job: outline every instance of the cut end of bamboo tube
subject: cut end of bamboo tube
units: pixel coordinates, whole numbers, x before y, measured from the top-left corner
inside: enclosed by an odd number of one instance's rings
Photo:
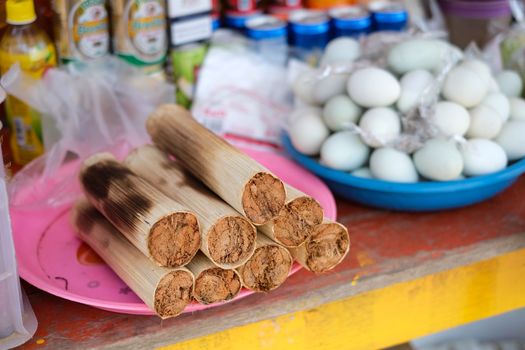
[[[197,219],[195,215],[187,212],[177,212],[166,216],[155,223],[151,229],[148,241],[148,249],[153,259],[162,266],[173,267],[178,267],[186,265],[195,255],[200,247],[201,238]]]
[[[217,264],[222,266],[225,265],[229,268],[237,267],[244,263],[253,253],[255,249],[256,235],[257,235],[255,227],[249,221],[242,217],[229,216],[221,219],[213,225],[208,234],[207,241],[210,258]]]
[[[328,271],[332,269],[340,263],[348,253],[350,246],[350,241],[348,231],[344,225],[333,222],[326,222],[315,227],[310,238],[305,243],[304,248],[306,251],[306,259],[305,263],[307,268],[311,271],[316,273],[320,273]]]
[[[259,247],[255,250],[254,254],[248,261],[248,262],[239,269],[242,281],[244,286],[252,290],[260,292],[268,292],[277,288],[286,280],[290,272],[292,266],[293,260],[287,249],[276,244],[270,244]]]
[[[239,276],[237,272],[233,270],[216,267],[204,270],[195,280],[194,297],[198,302],[205,305],[215,303],[227,301],[233,299],[240,291],[242,284]]]
[[[173,317],[179,315],[192,300],[192,293],[194,281],[193,276],[189,271],[183,270],[178,270],[169,273],[160,280],[155,291],[154,302],[155,311],[160,317],[165,318]]]
[[[307,238],[311,236],[314,227],[322,223],[323,219],[323,210],[321,206],[313,197],[303,196],[295,199],[286,204],[279,216],[274,219],[274,223],[273,230],[276,240],[280,243],[288,247],[296,247],[304,243]]]
[[[244,212],[247,218],[257,225],[261,225],[266,223],[276,217],[284,206],[286,197],[286,191],[282,181],[269,173],[259,172],[252,177],[246,184],[242,196],[242,204]]]

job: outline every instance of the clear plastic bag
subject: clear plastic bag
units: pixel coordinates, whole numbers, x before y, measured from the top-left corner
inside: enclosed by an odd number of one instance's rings
[[[435,106],[439,99],[442,85],[448,73],[463,57],[463,52],[451,47],[444,57],[439,69],[434,74],[434,81],[421,92],[417,106],[404,113],[399,112],[403,131],[396,139],[388,141],[380,140],[367,133],[354,123],[348,122],[344,129],[359,135],[365,140],[369,140],[384,146],[392,147],[407,153],[411,153],[422,147],[425,141],[437,135],[438,130],[428,118],[434,114]],[[372,34],[361,40],[361,57],[356,61],[346,64],[329,65],[317,68],[313,68],[301,62],[292,59],[288,66],[288,83],[294,89],[296,84],[307,85],[314,85],[325,79],[339,75],[348,76],[356,70],[373,66],[387,69],[387,58],[389,50],[395,45],[411,39],[441,39],[445,36],[443,32],[380,32]],[[294,102],[296,113],[291,114],[292,118],[305,108],[319,108],[319,106],[308,106],[308,101],[303,101],[299,98],[295,98]],[[472,58],[475,54],[473,47],[467,51]],[[300,75],[310,78],[301,80]]]
[[[31,338],[35,332],[37,327],[37,322],[35,316],[27,299],[20,286],[17,270],[10,222],[8,201],[2,152],[0,146],[0,350],[9,349],[22,344]],[[0,102],[4,99],[5,95],[3,90],[0,87]]]
[[[145,121],[149,113],[161,103],[173,103],[175,94],[173,85],[165,83],[145,75],[138,70],[115,58],[109,58],[78,66],[73,64],[68,65],[66,69],[50,69],[40,81],[23,74],[16,65],[2,77],[2,84],[7,92],[27,103],[43,114],[44,143],[47,147],[46,153],[26,166],[10,181],[9,190],[11,205],[21,209],[36,209],[48,206],[57,207],[70,204],[78,195],[79,191],[77,176],[80,165],[83,159],[96,152],[107,150],[112,151],[116,156],[123,155],[132,147],[147,142],[148,138],[145,128]]]

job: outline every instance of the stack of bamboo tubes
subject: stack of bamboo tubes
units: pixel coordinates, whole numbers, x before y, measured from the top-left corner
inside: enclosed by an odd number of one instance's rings
[[[239,151],[195,121],[188,111],[175,105],[162,105],[151,114],[146,125],[154,145],[146,145],[133,150],[122,163],[107,153],[94,154],[84,162],[79,177],[85,197],[78,201],[71,212],[72,223],[80,238],[87,242],[144,302],[162,318],[177,316],[193,300],[203,304],[222,302],[233,299],[243,287],[260,292],[268,292],[280,286],[288,277],[294,260],[307,269],[316,273],[328,272],[341,262],[349,251],[350,243],[347,229],[342,225],[324,218],[323,209],[315,199],[286,184],[264,167]]]

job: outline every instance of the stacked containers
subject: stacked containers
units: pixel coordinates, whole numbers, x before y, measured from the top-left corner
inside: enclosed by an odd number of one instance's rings
[[[261,15],[263,13],[258,8],[258,4],[256,0],[226,0],[226,9],[224,18],[224,22],[227,27],[239,30],[245,30],[246,22],[251,19]]]
[[[315,66],[320,58],[322,51],[330,39],[330,21],[328,16],[325,12],[313,10],[298,10],[291,13],[288,25],[288,42],[292,49],[292,56],[306,62],[311,65]]]
[[[245,29],[247,21],[262,15],[262,11],[255,9],[248,12],[242,12],[231,10],[225,11],[224,21],[225,25],[230,28],[239,30],[243,31]]]
[[[396,2],[391,2],[378,1],[370,3],[369,7],[372,17],[374,31],[399,31],[403,30],[407,27],[408,19],[408,13],[403,4]]]
[[[218,4],[213,5],[211,0],[198,0],[189,2],[182,0],[167,0],[168,14],[170,25],[170,44],[171,68],[173,77],[176,87],[176,97],[177,103],[187,108],[191,106],[192,101],[198,77],[198,73],[200,66],[204,60],[208,46],[208,41],[212,35],[213,27],[213,20],[212,11]]]
[[[296,10],[303,8],[302,0],[274,0],[268,8],[268,13],[284,21],[288,20],[291,13]]]
[[[341,7],[336,7],[330,10],[329,14],[331,18],[333,37],[336,38],[342,36],[360,37],[361,35],[365,35],[371,31],[372,25],[372,21],[370,13],[365,9],[359,6],[343,6]]]
[[[297,10],[290,15],[289,22],[289,44],[294,47],[305,50],[324,49],[330,38],[330,30],[329,17],[323,11],[307,10]]]
[[[287,58],[287,32],[286,23],[278,18],[266,15],[267,16],[260,16],[249,20],[246,24],[246,35],[250,38],[253,45],[254,51],[258,52],[261,56],[273,63],[283,66],[285,65]]]

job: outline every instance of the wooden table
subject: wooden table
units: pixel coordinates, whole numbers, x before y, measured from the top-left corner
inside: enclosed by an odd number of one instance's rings
[[[525,176],[503,194],[482,204],[460,210],[428,214],[397,213],[365,208],[338,199],[339,220],[350,228],[352,243],[350,254],[344,263],[331,273],[315,276],[303,270],[291,277],[282,287],[271,293],[254,295],[228,305],[163,321],[155,317],[135,316],[112,313],[64,300],[34,289],[29,289],[29,296],[39,322],[37,334],[22,348],[31,349],[109,348],[114,349],[205,349],[227,350],[268,349],[377,349],[397,344],[425,335],[525,306]]]

